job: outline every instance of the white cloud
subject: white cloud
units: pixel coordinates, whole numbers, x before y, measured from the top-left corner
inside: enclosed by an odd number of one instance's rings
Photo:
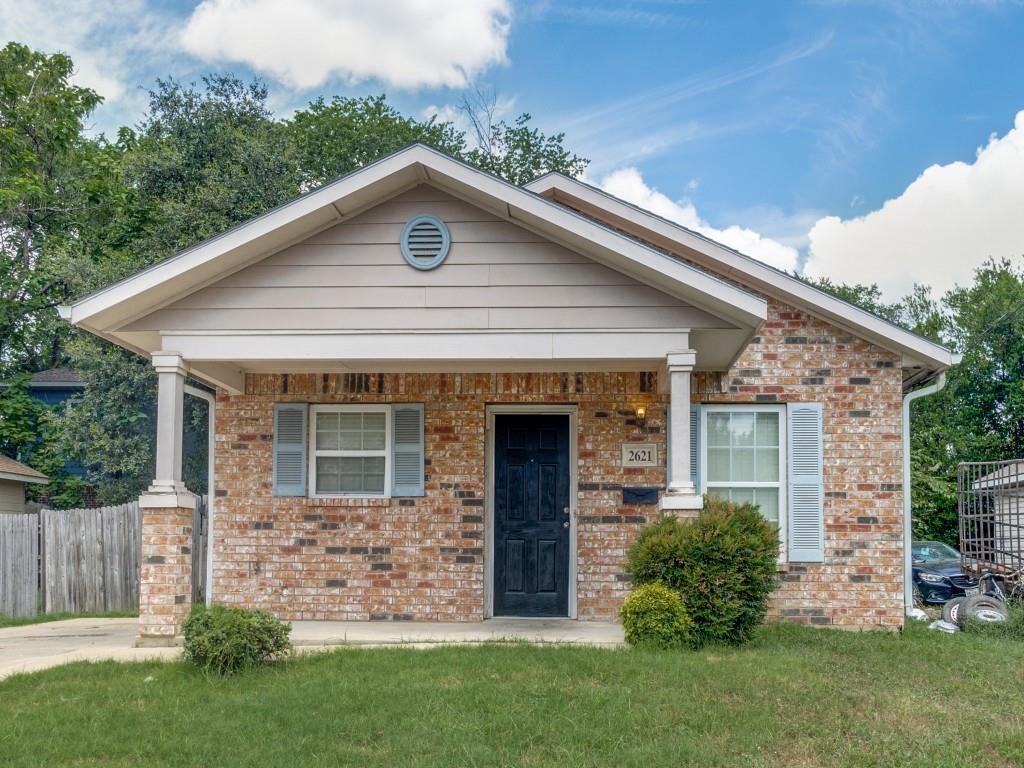
[[[94,89],[109,102],[121,100],[130,89],[129,74],[139,53],[144,51],[148,53],[167,47],[168,24],[159,12],[147,7],[143,0],[37,0],[31,3],[20,0],[0,0],[0,34],[7,40],[14,40],[47,53],[63,52],[72,58],[76,71],[72,79],[75,84]]]
[[[205,61],[240,62],[291,87],[309,90],[337,76],[350,85],[374,79],[393,87],[413,89],[420,87],[464,87],[478,74],[492,66],[505,63],[511,14],[508,0],[444,0],[432,3],[421,0],[289,0],[203,0],[193,13],[181,35],[181,43],[187,51]]]
[[[1017,113],[1014,127],[1004,137],[991,136],[988,144],[978,149],[973,163],[959,162],[929,167],[901,194],[865,216],[848,219],[831,216],[819,219],[810,231],[810,252],[804,273],[812,277],[826,277],[843,282],[878,283],[888,299],[898,299],[916,282],[928,284],[940,292],[971,280],[972,270],[988,257],[1020,257],[1024,249],[1024,111]]]
[[[686,199],[676,201],[646,184],[638,170],[632,166],[613,171],[597,183],[600,188],[613,195],[662,217],[678,223],[724,245],[780,269],[791,271],[796,268],[799,255],[797,249],[768,238],[751,229],[736,225],[721,229],[714,227],[700,216],[692,202]]]

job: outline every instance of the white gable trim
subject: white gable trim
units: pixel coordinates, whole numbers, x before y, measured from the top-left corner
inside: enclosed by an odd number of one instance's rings
[[[946,348],[874,315],[785,273],[668,220],[612,196],[594,187],[553,171],[525,185],[525,189],[583,210],[601,211],[602,218],[610,224],[620,221],[631,225],[632,231],[643,230],[641,236],[655,244],[707,262],[709,269],[792,304],[874,343],[904,355],[904,367],[923,367],[937,372],[959,362],[960,356]]]
[[[422,145],[413,145],[168,259],[73,304],[64,314],[72,323],[104,336],[126,321],[159,308],[303,238],[353,216],[372,205],[418,183],[429,182],[635,278],[753,331],[767,318],[767,303],[761,298],[636,241],[568,209]]]

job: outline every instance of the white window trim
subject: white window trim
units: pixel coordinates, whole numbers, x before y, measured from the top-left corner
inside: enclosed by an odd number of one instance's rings
[[[710,487],[759,488],[773,488],[775,483],[753,482],[718,482],[711,484],[707,481],[708,458],[707,419],[709,413],[723,412],[776,413],[779,419],[779,501],[778,530],[780,547],[779,562],[784,564],[788,547],[787,533],[788,527],[788,448],[787,415],[786,406],[778,404],[758,404],[736,403],[732,404],[705,404],[700,407],[700,435],[699,446],[701,453],[700,473],[701,493],[707,493]]]
[[[386,404],[368,404],[316,404],[310,406],[308,445],[308,480],[309,498],[390,498],[393,484],[392,471],[392,408]],[[319,413],[385,413],[385,446],[383,452],[385,463],[384,492],[380,494],[362,493],[323,493],[318,491],[316,484],[316,460],[318,456],[327,457],[375,457],[381,455],[381,451],[365,450],[316,450],[316,418]]]

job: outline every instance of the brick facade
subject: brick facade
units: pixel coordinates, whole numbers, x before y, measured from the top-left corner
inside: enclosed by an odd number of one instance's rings
[[[213,592],[215,601],[265,609],[291,620],[478,620],[484,617],[485,409],[488,404],[573,404],[578,406],[578,618],[612,620],[629,586],[622,573],[623,554],[641,526],[657,516],[657,506],[624,506],[622,486],[664,486],[664,449],[660,450],[661,468],[621,468],[620,443],[642,441],[664,443],[665,397],[658,395],[654,373],[568,373],[520,374],[249,374],[244,395],[218,397]],[[901,380],[899,357],[772,300],[767,324],[722,383],[720,393],[694,393],[703,402],[765,402],[812,401],[824,403],[826,563],[813,566],[784,566],[771,615],[807,623],[853,626],[899,626],[902,622],[901,474],[900,433]],[[271,490],[273,403],[290,401],[316,403],[425,402],[426,494],[423,498],[379,500],[273,498]],[[633,408],[647,406],[647,425],[637,426]]]
[[[180,633],[182,623],[191,609],[192,573],[193,510],[189,508],[143,508],[141,510],[142,523],[140,577],[140,621],[139,634],[141,641],[169,639]]]

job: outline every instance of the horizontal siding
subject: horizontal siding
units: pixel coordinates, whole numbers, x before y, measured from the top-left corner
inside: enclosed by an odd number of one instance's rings
[[[679,302],[651,287],[637,286],[536,286],[525,292],[519,286],[333,287],[318,286],[296,287],[211,287],[181,300],[174,305],[174,309],[236,309],[253,308],[280,309],[297,307],[316,308],[346,307],[350,308],[459,307],[680,307]]]
[[[302,243],[270,256],[260,263],[267,266],[392,266],[400,264],[405,267],[396,250],[396,243],[376,244],[314,244]],[[476,243],[454,242],[444,265],[445,268],[456,265],[475,265],[499,263],[592,263],[590,259],[553,243]]]
[[[127,331],[220,330],[332,330],[603,328],[718,328],[730,326],[707,313],[478,208],[428,186],[420,186],[250,266],[123,328]],[[432,214],[447,222],[452,235],[452,250],[443,266],[431,271],[414,270],[403,261],[398,243],[405,222],[417,214]]]
[[[166,329],[183,330],[217,329],[224,330],[322,330],[427,329],[602,328],[684,328],[713,327],[719,322],[703,311],[688,307],[523,307],[497,308],[474,307],[452,308],[317,308],[299,307],[286,310],[240,309],[195,310],[165,309],[153,314],[148,322]]]

